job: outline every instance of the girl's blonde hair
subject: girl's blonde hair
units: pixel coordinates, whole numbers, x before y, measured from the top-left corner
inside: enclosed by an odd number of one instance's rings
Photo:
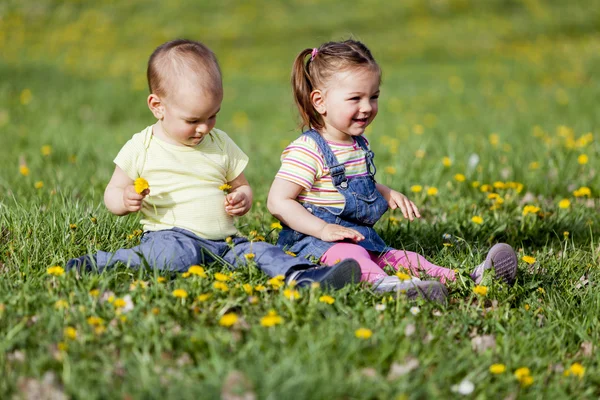
[[[323,44],[318,48],[313,49],[307,48],[300,52],[294,61],[291,79],[295,101],[300,113],[302,123],[301,128],[307,127],[319,130],[325,126],[322,116],[314,109],[311,99],[312,90],[323,88],[334,73],[356,68],[366,68],[378,73],[381,81],[381,70],[370,51],[363,43],[353,40],[347,40],[340,42],[330,42]]]
[[[200,42],[184,39],[177,39],[165,43],[156,48],[149,58],[147,70],[147,76],[150,93],[154,93],[160,96],[167,96],[182,79],[190,79],[198,81],[205,90],[214,95],[222,95],[223,89],[221,71],[215,54],[206,46]]]

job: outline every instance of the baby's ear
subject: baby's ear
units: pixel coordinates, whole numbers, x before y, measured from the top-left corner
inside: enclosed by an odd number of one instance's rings
[[[325,106],[323,93],[319,90],[313,90],[310,95],[312,105],[318,113],[322,115],[326,113],[326,108]]]
[[[159,96],[153,93],[148,96],[147,100],[147,104],[149,108],[153,114],[158,120],[162,120],[164,117],[164,107],[161,100]]]

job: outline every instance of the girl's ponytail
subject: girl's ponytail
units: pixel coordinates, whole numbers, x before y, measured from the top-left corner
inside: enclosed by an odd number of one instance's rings
[[[312,54],[313,49],[307,48],[300,52],[297,56],[293,64],[291,81],[293,90],[294,98],[302,120],[301,128],[305,127],[319,129],[323,127],[321,116],[317,113],[312,104],[311,97],[311,93],[314,89],[314,84],[310,72],[310,66],[312,58],[305,62],[307,56]]]

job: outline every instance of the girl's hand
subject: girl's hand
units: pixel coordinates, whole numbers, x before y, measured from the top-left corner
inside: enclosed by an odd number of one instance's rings
[[[394,190],[390,190],[388,204],[392,210],[399,208],[402,212],[404,217],[412,221],[416,218],[420,218],[421,216],[418,209],[415,204],[411,201],[404,195]]]
[[[234,192],[226,195],[225,200],[225,210],[229,215],[234,216],[241,216],[245,214],[249,211],[251,207],[251,203],[249,200],[247,195],[243,192]]]
[[[127,185],[123,190],[123,204],[128,212],[135,212],[139,211],[142,207],[142,203],[144,198],[150,193],[150,189],[145,189],[142,193],[138,194],[135,190],[135,186],[133,185]]]
[[[340,240],[350,239],[358,242],[364,239],[364,236],[357,231],[353,229],[347,228],[340,225],[334,224],[326,224],[323,228],[320,233],[320,239],[327,242],[342,241]]]

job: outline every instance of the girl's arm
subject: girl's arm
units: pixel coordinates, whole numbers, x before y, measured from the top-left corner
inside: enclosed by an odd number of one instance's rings
[[[337,241],[348,239],[359,241],[365,238],[355,230],[334,224],[329,224],[307,211],[296,199],[303,189],[301,186],[289,181],[279,178],[275,178],[268,195],[267,206],[270,212],[278,219],[292,229],[304,234],[318,238],[324,241]]]
[[[227,183],[231,186],[231,188],[225,199],[225,209],[228,214],[234,216],[241,216],[247,213],[251,209],[253,198],[253,192],[243,172],[239,176],[232,181]]]
[[[142,202],[145,196],[149,195],[149,189],[147,189],[140,194],[136,193],[133,181],[120,167],[116,166],[110,181],[107,186],[104,193],[104,201],[106,206],[113,214],[121,216],[126,215],[130,213],[139,211],[142,206]]]
[[[376,183],[376,188],[385,199],[388,203],[389,207],[393,210],[400,207],[404,217],[410,219],[411,222],[415,217],[420,218],[421,216],[418,209],[414,203],[408,199],[405,195],[401,193],[391,189],[383,184]]]

